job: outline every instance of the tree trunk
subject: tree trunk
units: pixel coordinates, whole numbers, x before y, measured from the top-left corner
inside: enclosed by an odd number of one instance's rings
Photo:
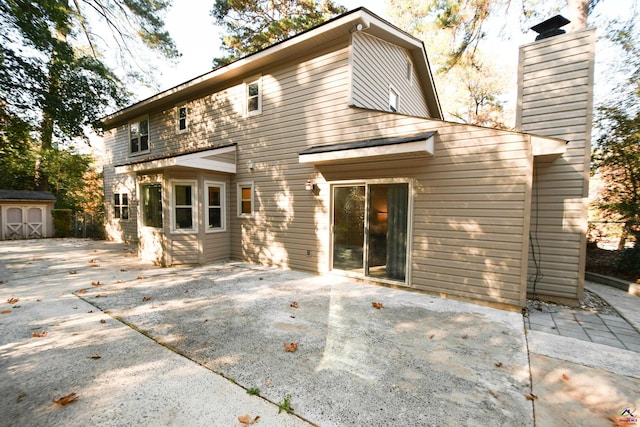
[[[571,31],[577,31],[583,29],[587,27],[587,17],[589,9],[589,0],[567,0],[568,14],[568,18],[571,22],[569,29]]]

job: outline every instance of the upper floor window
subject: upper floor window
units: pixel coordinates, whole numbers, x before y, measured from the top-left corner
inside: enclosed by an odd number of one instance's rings
[[[127,220],[129,219],[129,208],[128,193],[114,193],[114,218],[118,219]]]
[[[180,132],[187,131],[188,121],[187,117],[188,111],[186,106],[181,106],[177,108],[177,130]]]
[[[261,114],[262,110],[262,98],[261,77],[256,78],[245,81],[245,96],[246,100],[245,107],[245,112],[247,116]]]
[[[253,215],[254,206],[253,187],[253,183],[238,183],[238,216],[243,217],[249,217]]]
[[[205,184],[206,226],[206,231],[223,231],[225,228],[225,183],[206,181]]]
[[[195,182],[185,182],[181,181],[173,183],[173,202],[172,211],[173,215],[172,222],[172,231],[197,231],[196,206]]]
[[[149,124],[148,119],[142,119],[135,122],[129,122],[129,128],[130,152],[133,154],[138,153],[145,152],[149,150]]]
[[[398,99],[399,97],[397,92],[392,88],[390,88],[389,91],[389,111],[393,112],[397,112],[398,110]]]

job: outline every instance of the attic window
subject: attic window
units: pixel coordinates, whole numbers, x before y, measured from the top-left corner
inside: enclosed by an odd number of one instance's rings
[[[397,112],[398,110],[398,105],[399,97],[397,92],[392,88],[390,88],[389,91],[389,111],[393,112]]]
[[[407,60],[406,65],[406,76],[407,80],[411,83],[412,81],[413,69],[411,61]]]

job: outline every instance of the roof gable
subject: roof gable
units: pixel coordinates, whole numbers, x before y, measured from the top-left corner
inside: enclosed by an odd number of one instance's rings
[[[354,31],[362,31],[407,49],[413,58],[432,119],[442,119],[442,113],[423,42],[394,26],[366,9],[361,7],[334,18],[324,23],[264,49],[171,88],[105,117],[103,123],[107,129],[154,110],[171,106],[195,96],[207,88],[222,84],[227,81],[249,75],[313,49],[320,45],[347,37]]]

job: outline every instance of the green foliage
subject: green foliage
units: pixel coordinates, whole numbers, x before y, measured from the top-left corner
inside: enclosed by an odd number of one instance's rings
[[[625,223],[626,230],[636,236],[636,242],[640,241],[640,112],[633,113],[620,107],[600,107],[597,123],[601,134],[592,156],[593,168],[601,177],[603,184],[599,197],[598,206],[609,220],[615,220]]]
[[[128,96],[125,81],[131,75],[145,75],[144,63],[152,67],[156,61],[148,61],[138,52],[139,44],[170,59],[178,55],[173,42],[164,28],[162,14],[172,3],[168,0],[45,0],[36,2],[24,0],[0,0],[0,161],[0,188],[50,190],[58,197],[59,205],[75,209],[82,203],[79,190],[85,190],[83,181],[91,171],[89,158],[66,148],[70,141],[80,140],[89,141],[85,133],[90,126],[99,131],[99,120],[108,109],[124,106]],[[115,52],[118,69],[126,70],[118,75],[105,62],[107,52]],[[141,71],[134,74],[131,64]]]
[[[72,232],[73,218],[71,209],[53,209],[52,212],[53,225],[54,227],[56,237],[72,237]]]
[[[262,0],[216,0],[211,13],[216,23],[224,28],[226,34],[222,40],[222,49],[227,52],[227,56],[214,59],[214,66],[221,66],[240,58],[263,49],[273,44],[284,40],[324,22],[333,17],[347,11],[343,6],[338,6],[330,0],[317,1],[313,0],[287,0],[275,2]]]
[[[279,414],[284,411],[285,412],[289,414],[293,413],[293,409],[291,406],[291,398],[292,398],[291,394],[286,394],[283,399],[283,401],[278,403],[278,414]]]
[[[260,389],[258,388],[250,388],[246,390],[247,394],[252,395],[260,396]]]

